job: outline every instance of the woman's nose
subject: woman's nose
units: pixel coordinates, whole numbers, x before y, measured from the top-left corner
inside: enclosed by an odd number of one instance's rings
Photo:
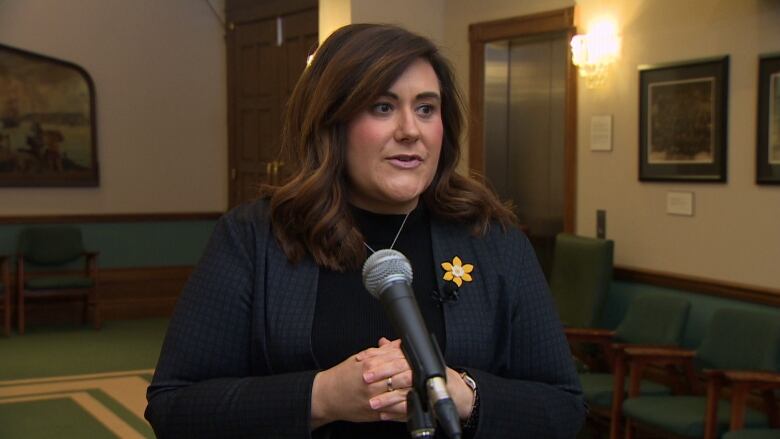
[[[405,110],[398,113],[398,122],[396,132],[396,140],[400,142],[407,143],[416,141],[420,135],[418,124],[414,112],[411,110]]]

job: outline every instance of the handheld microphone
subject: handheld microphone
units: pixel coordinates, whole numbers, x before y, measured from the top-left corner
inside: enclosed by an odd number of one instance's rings
[[[439,423],[450,438],[460,438],[461,432],[459,417],[455,405],[446,388],[446,370],[441,352],[435,339],[428,331],[419,309],[411,286],[412,278],[412,270],[408,259],[400,252],[390,249],[376,251],[364,263],[362,273],[364,285],[371,295],[380,300],[394,328],[401,338],[403,351],[412,369],[414,388],[422,400],[427,399]]]

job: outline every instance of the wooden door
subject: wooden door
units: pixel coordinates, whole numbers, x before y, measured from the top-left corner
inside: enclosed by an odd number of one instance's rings
[[[231,207],[257,197],[259,188],[263,183],[280,184],[296,166],[292,163],[286,163],[280,159],[280,138],[284,107],[301,73],[305,67],[308,54],[315,48],[318,36],[317,27],[318,17],[316,8],[237,23],[232,21],[228,41],[229,145],[229,203]]]

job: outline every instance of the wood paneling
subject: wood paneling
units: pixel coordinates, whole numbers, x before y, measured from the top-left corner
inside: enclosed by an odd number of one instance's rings
[[[223,213],[221,212],[191,212],[187,213],[154,213],[112,214],[88,214],[66,215],[30,215],[8,216],[0,216],[0,224],[37,224],[108,223],[147,222],[186,221],[217,220]]]
[[[225,8],[226,15],[226,19],[231,22],[238,23],[257,20],[284,15],[292,14],[307,9],[318,7],[318,0],[227,0]]]
[[[618,280],[648,284],[663,287],[704,294],[731,299],[780,307],[780,289],[766,288],[702,278],[693,276],[675,274],[635,268],[620,266],[615,266],[614,271],[614,277]]]
[[[290,175],[296,164],[284,160],[280,153],[283,111],[294,87],[305,67],[307,57],[316,48],[318,37],[318,12],[315,1],[313,7],[306,9],[294,8],[296,13],[288,13],[287,5],[278,4],[279,9],[272,14],[254,19],[243,19],[230,26],[227,37],[229,176],[229,205],[233,206],[258,197],[261,184],[279,185]],[[256,7],[267,8],[278,2],[255,3]],[[290,2],[303,6],[307,2]]]
[[[516,17],[469,25],[469,38],[471,42],[485,42],[515,38],[551,32],[574,30],[574,7]]]
[[[103,320],[113,320],[158,317],[167,317],[171,315],[176,301],[192,270],[190,266],[180,266],[176,267],[155,267],[104,269],[99,271],[99,292],[101,299]],[[31,301],[26,303],[27,313],[27,326],[33,326],[38,324],[69,323],[79,325],[81,321],[81,303],[72,301],[52,302],[43,302]],[[13,315],[15,319],[15,300],[12,300]],[[14,286],[10,291],[16,291]],[[11,282],[15,285],[15,279]]]

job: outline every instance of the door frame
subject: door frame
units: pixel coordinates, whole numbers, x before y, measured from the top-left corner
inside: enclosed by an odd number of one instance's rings
[[[469,71],[469,104],[470,108],[469,129],[469,166],[472,173],[484,176],[485,168],[484,121],[484,58],[485,44],[490,42],[556,32],[565,32],[569,41],[576,33],[574,22],[574,7],[510,18],[478,23],[469,25],[470,60]],[[571,62],[571,48],[567,46],[566,80],[564,117],[565,123],[564,146],[564,232],[573,233],[575,229],[576,212],[577,130],[577,69]]]

